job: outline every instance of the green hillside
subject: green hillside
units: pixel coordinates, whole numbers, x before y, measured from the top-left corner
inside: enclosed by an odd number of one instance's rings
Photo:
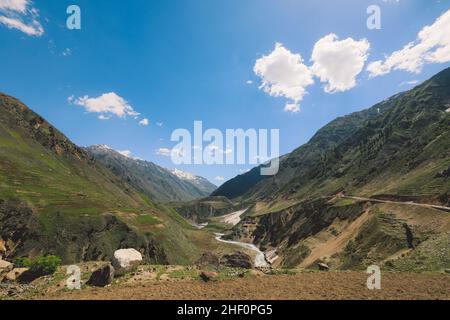
[[[89,155],[95,158],[96,161],[102,164],[109,169],[112,173],[144,194],[154,201],[187,201],[209,196],[217,187],[204,178],[188,174],[186,174],[186,178],[178,176],[167,169],[161,167],[151,162],[127,157],[108,147],[100,145],[85,148]]]
[[[110,259],[115,249],[126,247],[134,247],[140,250],[150,263],[190,263],[201,255],[201,246],[207,246],[212,237],[188,225],[179,215],[167,207],[152,203],[149,199],[97,162],[82,149],[78,147],[45,120],[16,99],[0,93],[0,238],[7,244],[9,257],[52,253],[60,255],[66,263],[84,260]]]
[[[298,200],[333,194],[343,191],[349,194],[368,196],[385,195],[412,197],[420,201],[432,201],[445,204],[449,201],[450,184],[449,180],[450,158],[450,114],[448,110],[450,106],[450,69],[446,69],[428,81],[408,92],[396,95],[368,109],[335,120],[323,128],[306,144],[281,159],[279,174],[275,176],[257,180],[251,172],[231,180],[218,189],[213,195],[230,195],[248,200],[276,201],[276,199],[293,199]],[[242,183],[246,179],[249,184]]]
[[[398,94],[366,110],[336,119],[324,127],[307,143],[281,159],[279,172],[276,176],[257,179],[254,174],[258,169],[231,180],[218,189],[213,195],[229,195],[233,202],[251,207],[244,218],[229,234],[229,238],[239,241],[251,241],[260,247],[272,261],[274,267],[317,268],[318,263],[324,263],[332,269],[364,269],[373,263],[394,271],[442,271],[448,269],[450,265],[448,246],[450,235],[449,197],[450,193],[450,67],[409,92]]]

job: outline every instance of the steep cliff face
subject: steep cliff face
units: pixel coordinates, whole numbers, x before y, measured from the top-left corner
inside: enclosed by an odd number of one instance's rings
[[[351,200],[337,197],[303,202],[279,211],[253,217],[247,217],[234,229],[230,237],[236,240],[254,243],[266,252],[268,259],[272,261],[274,266],[312,268],[316,268],[319,262],[327,263],[332,269],[363,269],[372,264],[377,264],[393,270],[416,271],[429,270],[440,271],[450,266],[450,253],[444,249],[450,238],[450,218],[447,212],[428,207],[419,207],[408,203],[398,204]],[[419,256],[423,257],[421,262]]]
[[[265,250],[275,265],[295,267],[315,267],[318,261],[326,262],[334,269],[359,269],[373,263],[381,264],[399,270],[442,270],[450,265],[448,250],[441,251],[449,241],[450,217],[446,211],[437,210],[435,205],[448,206],[450,191],[449,169],[450,162],[450,67],[412,90],[398,94],[366,110],[336,119],[318,131],[309,142],[280,159],[280,170],[276,176],[254,179],[257,169],[227,182],[213,194],[218,195],[228,195],[236,202],[253,204],[245,219],[233,231],[231,237],[255,243]],[[430,204],[425,206],[414,206],[407,202]],[[386,200],[384,204],[368,198]]]
[[[172,205],[178,213],[188,220],[192,221],[196,223],[203,223],[208,221],[212,217],[224,215],[231,212],[240,210],[246,204],[239,204],[234,203],[225,197],[215,197],[211,196],[211,197],[204,198],[197,200],[187,202],[177,203],[172,203]]]

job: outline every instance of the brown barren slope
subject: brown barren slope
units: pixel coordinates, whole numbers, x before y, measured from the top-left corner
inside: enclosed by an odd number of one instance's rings
[[[298,300],[318,299],[322,300],[337,299],[353,300],[358,299],[368,300],[377,299],[431,299],[450,300],[450,275],[442,274],[428,274],[388,273],[382,274],[382,290],[368,290],[366,286],[368,274],[355,272],[331,273],[302,273],[294,275],[253,276],[246,278],[206,283],[196,280],[162,281],[150,280],[137,283],[100,289],[96,288],[90,288],[79,291],[54,293],[40,298],[49,299],[96,299],[115,300],[119,299],[144,300],[200,299],[205,300],[215,299],[226,300],[255,299],[262,300],[266,299],[273,300],[279,299]]]

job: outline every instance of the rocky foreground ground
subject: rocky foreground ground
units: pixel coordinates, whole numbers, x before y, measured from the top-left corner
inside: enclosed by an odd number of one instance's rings
[[[25,286],[14,284],[1,284],[2,299],[46,299],[55,300],[76,299],[91,300],[95,299],[108,300],[124,299],[145,300],[198,299],[204,300],[217,299],[221,300],[262,299],[287,299],[291,300],[306,299],[427,299],[450,300],[450,275],[443,273],[382,273],[382,290],[368,290],[366,284],[368,275],[362,272],[326,272],[298,270],[259,271],[234,268],[224,268],[215,271],[205,270],[195,267],[171,266],[140,266],[137,270],[114,280],[112,284],[103,288],[94,287],[83,284],[81,290],[67,290],[65,268],[61,268],[56,274],[38,279],[34,282]],[[83,278],[87,278],[87,271],[97,266],[87,263],[83,268]],[[207,279],[203,278],[206,272]]]

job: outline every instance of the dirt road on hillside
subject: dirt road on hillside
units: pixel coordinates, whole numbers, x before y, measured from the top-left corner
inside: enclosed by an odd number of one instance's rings
[[[267,299],[271,300],[280,299],[295,300],[318,299],[322,300],[339,299],[434,299],[450,300],[450,274],[400,274],[386,273],[382,275],[382,289],[373,291],[366,289],[367,274],[355,272],[330,273],[302,273],[294,275],[264,275],[245,278],[206,283],[196,280],[160,281],[143,281],[139,283],[116,286],[105,288],[89,288],[78,291],[54,293],[50,295],[38,297],[46,299],[100,299],[113,300],[117,299],[148,300],[196,299],[207,300],[215,299],[224,300]]]
[[[354,196],[348,196],[342,195],[344,196],[340,196],[340,198],[351,199],[360,201],[364,201],[380,203],[400,204],[401,205],[410,205],[429,208],[432,208],[445,211],[450,212],[450,207],[436,205],[430,204],[420,203],[410,202],[412,201],[405,202],[389,200],[384,200],[371,198],[367,198]]]

